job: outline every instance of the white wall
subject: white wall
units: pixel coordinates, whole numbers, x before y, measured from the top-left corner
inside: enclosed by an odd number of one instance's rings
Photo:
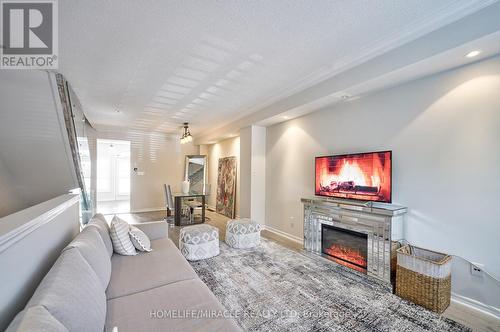
[[[240,216],[253,219],[263,225],[265,224],[265,183],[266,179],[265,174],[266,162],[266,135],[267,127],[255,126],[244,127],[240,131],[240,170],[241,186],[239,191],[240,195]]]
[[[0,160],[0,218],[6,216],[10,214],[28,207],[29,203],[24,199],[22,197],[17,190],[15,183],[13,183],[13,179],[10,172],[5,166],[1,159]]]
[[[199,148],[189,143],[181,145],[178,137],[173,136],[161,133],[151,133],[136,131],[123,132],[115,131],[97,132],[89,132],[89,146],[92,152],[95,147],[95,140],[100,138],[104,139],[127,140],[131,141],[131,187],[130,203],[131,211],[143,211],[161,209],[165,207],[163,188],[163,184],[170,184],[173,192],[179,192],[181,189],[181,183],[184,177],[185,163],[185,155],[194,154],[199,154]],[[92,180],[92,190],[95,197],[95,180]],[[132,170],[135,167],[139,168],[136,174]],[[95,178],[95,166],[93,170],[92,178]],[[144,175],[138,175],[139,171],[144,173]]]
[[[251,171],[251,218],[264,226],[266,223],[265,219],[266,211],[265,213],[266,199],[266,142],[267,128],[258,126],[252,126],[252,148]]]
[[[252,179],[251,175],[252,169],[251,165],[252,159],[252,125],[244,128],[240,129],[240,187],[238,191],[240,199],[240,207],[239,216],[242,218],[251,218],[251,201],[252,197],[251,186]]]
[[[296,237],[303,237],[303,219],[300,198],[314,195],[314,157],[320,155],[382,150],[393,150],[393,202],[410,207],[406,222],[406,237],[412,244],[460,256],[485,265],[485,269],[500,279],[500,242],[498,238],[500,231],[500,145],[500,56],[383,91],[270,127],[267,134],[267,197],[266,220],[268,225]],[[497,288],[478,288],[473,295],[500,308],[500,297]],[[496,301],[486,292],[497,293]],[[462,269],[454,274],[469,273]]]
[[[215,208],[216,203],[218,168],[218,160],[221,158],[235,156],[237,161],[236,190],[235,213],[238,217],[240,214],[240,143],[240,137],[233,137],[214,144],[202,146],[200,149],[200,154],[207,155],[208,163],[208,183],[211,184],[211,192],[208,198],[208,206],[211,208]]]
[[[0,331],[4,330],[17,313],[23,309],[40,282],[49,270],[63,249],[80,231],[79,212],[79,195],[63,195],[0,219],[0,270],[2,274],[0,293]]]
[[[14,201],[2,203],[9,205],[1,209],[0,216],[34,205],[66,193],[71,189],[78,187],[74,165],[72,159],[59,96],[54,75],[43,71],[37,71],[3,70],[0,75],[0,158],[2,162],[0,196],[8,195]],[[17,193],[17,200],[12,197],[11,193]]]

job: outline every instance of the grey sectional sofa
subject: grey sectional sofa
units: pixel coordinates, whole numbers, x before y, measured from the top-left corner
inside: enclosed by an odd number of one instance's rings
[[[135,225],[146,233],[151,239],[153,251],[149,253],[140,253],[135,256],[123,256],[114,254],[107,224],[103,216],[97,214],[89,224],[63,251],[55,263],[38,287],[23,311],[19,313],[6,331],[122,331],[241,331],[235,322],[227,317],[223,307],[187,262],[171,240],[167,238],[168,227],[165,222],[149,222]]]

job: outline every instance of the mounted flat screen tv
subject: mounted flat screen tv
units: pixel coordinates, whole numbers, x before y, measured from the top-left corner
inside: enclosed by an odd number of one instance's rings
[[[375,152],[340,155],[316,157],[315,162],[315,195],[322,196],[368,201],[391,203],[392,197],[392,151],[384,151],[382,152]]]

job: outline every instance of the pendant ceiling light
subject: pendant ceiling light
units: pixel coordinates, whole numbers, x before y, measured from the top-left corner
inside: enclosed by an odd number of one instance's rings
[[[183,124],[184,131],[180,139],[182,145],[183,144],[188,143],[192,141],[194,139],[189,131],[189,126],[187,122]]]

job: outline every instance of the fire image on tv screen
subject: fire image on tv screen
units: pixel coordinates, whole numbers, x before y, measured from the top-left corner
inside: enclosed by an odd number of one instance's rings
[[[383,152],[375,152],[333,156],[317,157],[315,167],[316,172],[315,189],[316,195],[368,201],[374,201],[391,203],[391,151],[385,151]]]

